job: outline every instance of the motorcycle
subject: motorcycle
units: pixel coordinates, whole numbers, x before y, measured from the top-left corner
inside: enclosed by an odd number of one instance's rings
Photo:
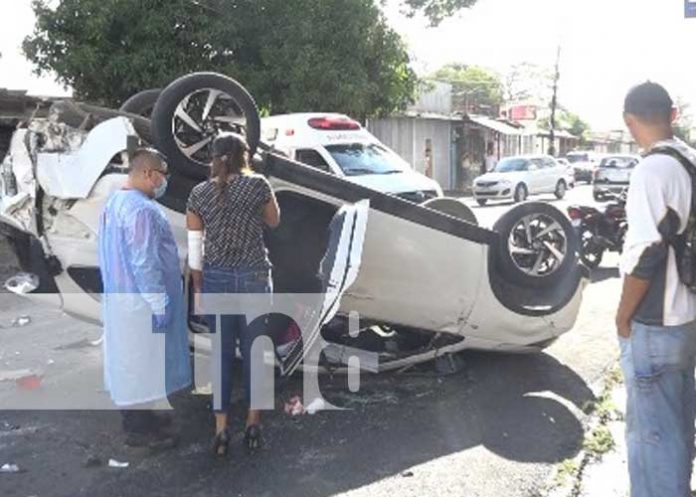
[[[580,260],[591,269],[598,267],[606,251],[622,252],[625,236],[628,228],[625,209],[626,199],[626,191],[618,195],[613,196],[613,201],[607,205],[603,211],[591,206],[570,206],[567,212],[578,237],[580,250]]]

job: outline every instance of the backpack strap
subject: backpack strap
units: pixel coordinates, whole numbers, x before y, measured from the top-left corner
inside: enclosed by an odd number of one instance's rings
[[[694,217],[696,214],[696,165],[691,162],[686,156],[673,147],[662,146],[654,148],[647,153],[645,157],[660,154],[670,156],[679,162],[684,168],[691,178],[691,187],[692,192],[691,199],[691,207],[689,217],[687,220],[685,231],[681,234],[675,236],[671,243],[677,252],[678,259],[684,253],[685,238],[687,233],[694,222]]]
[[[660,154],[670,156],[679,162],[685,169],[694,182],[696,178],[696,166],[683,154],[673,147],[661,146],[650,150],[645,156],[659,155]]]
[[[690,176],[692,184],[692,190],[691,207],[692,213],[696,212],[696,165],[689,160],[686,156],[674,148],[666,146],[663,146],[654,148],[647,153],[644,157],[660,154],[670,156],[679,162]]]

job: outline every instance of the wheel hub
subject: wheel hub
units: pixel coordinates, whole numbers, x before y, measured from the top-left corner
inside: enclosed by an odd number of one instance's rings
[[[541,277],[547,276],[558,270],[567,256],[568,244],[565,232],[560,224],[549,216],[542,214],[532,214],[524,217],[512,228],[508,241],[508,250],[515,265],[522,271],[532,276]]]

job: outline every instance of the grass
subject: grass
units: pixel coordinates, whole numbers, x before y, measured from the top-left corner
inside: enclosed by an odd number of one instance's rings
[[[578,462],[574,459],[565,459],[558,467],[558,469],[554,479],[554,486],[557,487],[564,485],[568,479],[575,479],[577,475],[580,468]]]
[[[607,426],[602,424],[596,427],[585,439],[583,445],[584,448],[588,454],[593,456],[598,457],[612,450],[615,446],[615,442],[611,433]]]

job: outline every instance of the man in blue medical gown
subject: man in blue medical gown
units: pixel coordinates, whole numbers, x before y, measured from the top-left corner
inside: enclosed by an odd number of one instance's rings
[[[130,445],[143,445],[165,438],[165,427],[171,420],[152,412],[155,407],[167,406],[167,396],[188,386],[191,382],[191,376],[181,270],[176,243],[164,213],[154,200],[166,192],[168,172],[166,162],[155,150],[139,149],[131,157],[128,180],[124,188],[113,193],[107,202],[100,220],[99,239],[99,260],[104,287],[103,302],[104,343],[104,381],[113,401],[122,411],[124,429],[128,435],[126,443]]]

